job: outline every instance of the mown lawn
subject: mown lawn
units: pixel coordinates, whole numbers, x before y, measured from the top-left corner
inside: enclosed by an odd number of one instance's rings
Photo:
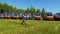
[[[26,21],[27,25],[23,25],[19,24],[23,21],[21,20],[14,20],[8,19],[10,20],[4,19],[5,20],[1,19],[3,20],[0,19],[0,34],[60,34],[60,21],[49,21],[37,20],[28,20]]]

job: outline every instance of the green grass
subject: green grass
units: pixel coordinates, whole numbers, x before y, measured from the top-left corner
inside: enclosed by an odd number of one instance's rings
[[[9,20],[6,19],[2,20],[4,19],[0,20],[0,34],[60,34],[60,21],[49,21],[37,20],[28,20],[26,21],[27,25],[23,25],[19,24],[22,23],[22,20],[13,20],[9,19]]]

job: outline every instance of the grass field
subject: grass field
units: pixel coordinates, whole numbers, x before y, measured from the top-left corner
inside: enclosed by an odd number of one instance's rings
[[[28,20],[26,21],[27,25],[23,25],[19,24],[23,21],[21,20],[13,20],[9,19],[9,20],[6,19],[2,20],[4,19],[0,20],[0,34],[60,34],[60,21],[49,21],[37,20]]]

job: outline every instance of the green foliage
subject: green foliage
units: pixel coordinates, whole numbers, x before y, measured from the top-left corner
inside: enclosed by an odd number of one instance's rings
[[[27,8],[25,12],[30,12],[30,8]]]
[[[10,6],[6,3],[2,4],[1,2],[0,5],[0,12],[5,12],[3,11],[8,12],[13,12],[15,13],[20,12],[22,13],[26,10],[20,9],[15,8],[17,7]]]
[[[32,5],[30,11],[30,12],[33,16],[34,14],[36,11],[36,10]]]
[[[40,12],[40,9],[37,9],[37,12]]]
[[[36,10],[32,5],[31,7],[26,9],[26,12],[30,12],[32,16],[35,14]]]
[[[42,10],[42,17],[44,17],[45,13],[46,13],[44,7]]]
[[[2,3],[0,3],[0,13],[2,8]]]

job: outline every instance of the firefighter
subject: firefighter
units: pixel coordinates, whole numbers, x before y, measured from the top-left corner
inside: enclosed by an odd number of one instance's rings
[[[26,21],[26,16],[23,16],[26,14],[22,15],[22,23],[20,24],[27,25],[25,21]]]

